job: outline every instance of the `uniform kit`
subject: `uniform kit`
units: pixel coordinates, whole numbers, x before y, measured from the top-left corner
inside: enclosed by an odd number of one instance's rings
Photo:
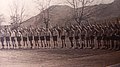
[[[13,46],[14,48],[15,44],[20,47],[21,45],[22,47],[22,42],[23,40],[24,48],[26,44],[29,49],[29,45],[27,44],[30,44],[30,48],[34,48],[34,46],[38,47],[39,48],[41,44],[42,49],[43,48],[51,48],[51,45],[54,44],[53,47],[55,48],[59,47],[66,48],[67,46],[67,45],[71,48],[80,49],[78,48],[85,49],[90,49],[88,48],[95,49],[107,49],[111,50],[113,49],[117,50],[120,49],[120,24],[116,24],[117,23],[113,24],[107,24],[109,25],[100,24],[78,25],[72,25],[65,27],[56,27],[48,29],[49,28],[34,28],[32,27],[20,29],[22,28],[20,28],[12,30],[10,28],[2,29],[0,31],[0,39],[2,47],[6,46],[10,46],[10,44],[14,44]],[[51,39],[52,37],[52,41]],[[6,47],[8,48],[10,47]],[[4,43],[5,42],[7,43]]]

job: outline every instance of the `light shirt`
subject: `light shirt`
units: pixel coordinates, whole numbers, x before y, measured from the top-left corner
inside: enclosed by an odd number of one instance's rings
[[[78,30],[75,30],[75,36],[80,36],[81,32],[80,29],[76,29]]]
[[[21,32],[17,32],[17,36],[20,36],[18,37],[22,36]]]
[[[7,31],[5,34],[6,37],[10,37],[10,32]]]
[[[61,30],[61,36],[65,36],[66,35],[66,31],[65,30]]]
[[[46,31],[45,35],[46,33],[46,36],[50,36],[51,34],[51,32],[50,31]]]
[[[14,30],[11,34],[11,37],[15,37],[15,33]]]
[[[74,37],[74,33],[75,34],[74,30],[70,30],[69,33],[69,37]]]
[[[43,29],[40,33],[40,36],[45,36],[45,31]]]
[[[57,30],[53,30],[53,36],[58,36],[58,31]]]

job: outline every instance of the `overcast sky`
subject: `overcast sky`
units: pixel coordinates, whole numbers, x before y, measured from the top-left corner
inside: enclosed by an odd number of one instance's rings
[[[10,13],[10,7],[11,3],[15,1],[19,1],[19,4],[24,3],[25,4],[26,14],[27,16],[31,17],[37,15],[39,12],[36,7],[36,5],[34,1],[32,0],[0,0],[0,14],[5,14],[3,15],[7,18],[7,22],[8,22],[8,20]],[[67,0],[52,0],[51,5],[55,5],[60,4],[58,5],[63,4],[67,4],[66,1]],[[113,0],[95,0],[95,4],[96,2],[98,4],[102,2],[103,3],[109,3],[115,1]],[[7,24],[7,23],[3,23],[6,24]],[[44,0],[40,0],[42,1]]]

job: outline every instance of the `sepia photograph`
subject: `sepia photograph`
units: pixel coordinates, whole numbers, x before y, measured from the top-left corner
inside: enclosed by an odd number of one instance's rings
[[[120,0],[0,0],[0,67],[120,67]]]

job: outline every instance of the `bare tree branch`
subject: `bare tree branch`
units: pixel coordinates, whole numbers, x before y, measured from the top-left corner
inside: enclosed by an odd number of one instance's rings
[[[88,19],[84,17],[88,16],[88,14],[92,14],[90,13],[85,13],[85,10],[86,6],[91,5],[89,4],[93,3],[94,0],[74,0],[71,2],[67,0],[68,3],[73,7],[74,7],[74,18],[77,23],[80,24],[83,20]],[[81,5],[81,9],[80,7]],[[74,2],[74,3],[73,4],[73,2]],[[87,14],[87,15],[86,15],[86,14]]]
[[[73,2],[75,1],[71,2],[68,0],[67,1],[70,5],[75,6],[75,4]]]
[[[26,12],[25,8],[25,4],[20,2],[20,4],[18,0],[16,0],[10,4],[10,14],[11,12],[10,17],[12,21],[11,24],[12,22],[13,26],[19,27],[20,24],[25,20],[25,10]],[[17,24],[18,26],[16,26]]]
[[[52,0],[43,0],[43,2],[42,2],[39,0],[35,0],[34,2],[39,6],[37,7],[40,11],[41,13],[42,11],[42,15],[43,21],[46,25],[46,28],[48,28],[48,26],[50,19],[50,9],[48,9],[50,6],[50,4]]]

